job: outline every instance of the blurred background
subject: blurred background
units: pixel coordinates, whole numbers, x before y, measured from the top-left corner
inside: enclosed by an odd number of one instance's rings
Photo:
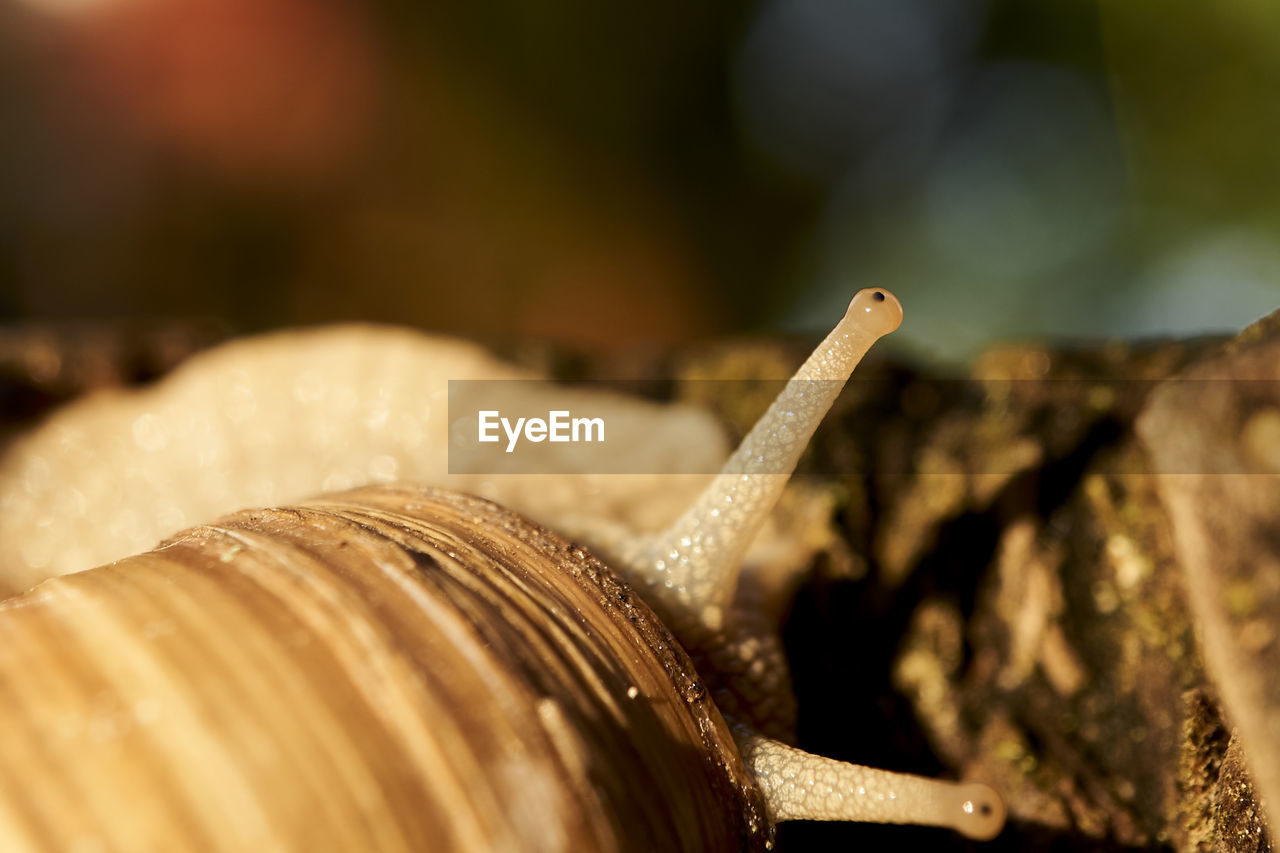
[[[592,348],[750,332],[807,332],[827,329],[857,287],[891,287],[909,309],[898,343],[925,359],[959,364],[991,339],[1094,338],[1233,330],[1280,305],[1280,4],[1250,0],[1041,0],[722,0],[604,4],[591,0],[436,0],[0,0],[0,321],[211,319],[235,331],[349,319],[385,320],[484,339],[544,338]]]

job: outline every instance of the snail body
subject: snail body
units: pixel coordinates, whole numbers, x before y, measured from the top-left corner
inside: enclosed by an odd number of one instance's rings
[[[743,556],[826,409],[868,346],[900,323],[901,309],[883,290],[864,290],[718,475],[664,531],[636,534],[617,525],[599,524],[590,539],[605,561],[503,507],[468,496],[409,486],[370,487],[281,509],[247,511],[175,536],[155,551],[45,582],[0,604],[0,688],[8,694],[0,751],[5,796],[0,798],[0,828],[32,849],[163,847],[220,849],[735,850],[767,848],[775,821],[800,818],[936,824],[984,839],[1000,831],[1004,807],[990,788],[910,777],[819,758],[787,745],[792,721],[786,671],[776,632],[736,594]]]

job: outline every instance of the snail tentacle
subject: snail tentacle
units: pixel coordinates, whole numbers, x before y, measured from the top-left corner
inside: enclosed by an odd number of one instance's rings
[[[995,790],[987,785],[975,782],[957,783],[872,768],[821,757],[756,734],[742,733],[739,739],[740,752],[765,795],[771,818],[776,822],[791,820],[852,821],[938,826],[950,828],[976,840],[988,840],[1000,833],[1006,819],[1005,805]]]
[[[899,301],[882,289],[864,289],[855,295],[841,321],[800,368],[700,497],[663,534],[634,540],[619,551],[619,562],[630,578],[647,587],[695,658],[707,660],[718,684],[715,701],[738,726],[735,731],[743,759],[755,778],[773,822],[797,819],[906,823],[949,827],[977,840],[993,838],[1004,826],[1005,808],[997,792],[982,783],[954,783],[870,768],[812,755],[767,735],[790,735],[793,706],[771,700],[790,693],[787,669],[773,627],[762,624],[760,608],[734,608],[740,568],[751,540],[774,508],[803,451],[855,367],[876,340],[897,328],[903,316]]]
[[[863,290],[700,497],[662,534],[638,538],[629,531],[649,528],[626,501],[610,514],[595,484],[576,491],[588,522],[572,535],[608,554],[627,582],[585,548],[535,523],[542,512],[565,534],[567,512],[538,481],[507,487],[502,504],[418,485],[372,486],[271,510],[244,511],[178,534],[151,552],[50,581],[0,605],[0,691],[6,716],[0,731],[0,778],[14,782],[0,802],[0,836],[34,851],[81,845],[226,848],[336,845],[346,849],[769,849],[774,822],[801,818],[946,825],[978,840],[1000,832],[1005,807],[988,786],[935,781],[814,756],[786,744],[796,716],[784,652],[759,574],[739,575],[748,545],[766,520],[818,424],[869,347],[901,323],[900,303],[883,289]],[[208,358],[159,390],[90,403],[53,421],[19,451],[0,459],[0,533],[16,529],[22,565],[13,585],[92,564],[98,545],[77,545],[66,531],[91,513],[105,513],[103,548],[246,503],[286,501],[345,482],[399,477],[488,494],[493,481],[457,479],[418,449],[443,444],[446,377],[513,373],[472,350],[380,330],[349,330],[340,334],[264,341]],[[371,388],[367,363],[401,359]],[[626,493],[652,511],[655,498],[628,480]],[[683,505],[693,496],[663,480],[662,495]],[[428,376],[416,368],[444,355]]]
[[[774,507],[807,444],[856,366],[873,343],[899,326],[903,313],[897,298],[880,288],[859,290],[839,323],[802,365],[699,498],[670,527],[656,536],[640,538],[617,556],[630,577],[646,578],[658,597],[672,600],[711,631],[722,627],[734,594],[744,554]]]

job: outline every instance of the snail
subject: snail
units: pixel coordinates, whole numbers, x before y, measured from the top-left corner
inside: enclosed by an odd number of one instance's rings
[[[997,792],[982,783],[933,780],[822,759],[789,745],[794,712],[778,636],[738,582],[743,559],[822,417],[869,346],[901,323],[901,305],[882,288],[857,293],[843,317],[687,510],[658,532],[635,533],[619,523],[596,523],[589,549],[489,500],[419,485],[370,485],[276,509],[243,511],[171,536],[156,549],[82,572],[54,576],[0,603],[0,681],[5,719],[0,738],[0,831],[14,849],[199,849],[716,850],[768,849],[776,822],[798,819],[916,823],[949,827],[978,840],[998,835],[1006,812]],[[71,422],[55,423],[4,464],[10,480],[0,500],[10,516],[51,473],[52,463],[36,449],[79,441]],[[133,442],[143,454],[174,437],[172,422],[129,412]],[[23,576],[64,571],[41,545],[29,548]],[[144,486],[141,464],[126,473]]]

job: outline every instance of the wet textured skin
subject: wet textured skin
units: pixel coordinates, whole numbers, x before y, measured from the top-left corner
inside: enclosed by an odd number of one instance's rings
[[[858,820],[950,826],[974,838],[991,838],[1003,823],[1004,809],[995,792],[983,785],[936,782],[815,757],[785,744],[793,736],[793,698],[775,627],[739,591],[739,571],[750,543],[772,509],[807,442],[846,379],[868,348],[902,321],[898,300],[883,290],[871,289],[857,293],[840,323],[811,356],[725,466],[725,470],[662,533],[635,535],[606,524],[584,534],[645,597],[692,655],[734,731],[741,753],[765,797],[772,819]],[[162,416],[137,416],[130,421],[133,443],[144,453],[164,453],[168,436],[184,427]],[[302,401],[317,391],[296,379],[286,391]],[[328,396],[343,388],[320,374],[320,387]],[[481,374],[488,366],[478,354],[467,352]],[[43,472],[20,470],[26,484]]]

